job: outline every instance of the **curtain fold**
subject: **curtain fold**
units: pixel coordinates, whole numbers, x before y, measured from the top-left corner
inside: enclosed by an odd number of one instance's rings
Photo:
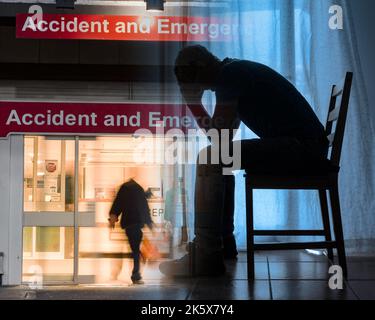
[[[375,243],[375,200],[373,196],[375,189],[375,172],[372,164],[375,158],[374,128],[375,111],[369,107],[360,64],[356,40],[348,1],[342,0],[329,1],[325,0],[230,0],[227,7],[221,10],[209,8],[201,9],[199,13],[190,11],[190,15],[218,16],[239,25],[238,33],[234,34],[232,41],[203,43],[208,49],[221,58],[232,57],[260,62],[272,67],[290,80],[311,104],[322,123],[325,124],[331,86],[341,80],[347,71],[354,71],[354,84],[349,109],[342,156],[340,178],[340,191],[344,232],[349,251],[356,252],[360,249],[367,254],[372,248],[359,245]],[[255,190],[254,197],[255,227],[261,229],[322,228],[319,202],[317,191],[265,191]],[[237,172],[236,180],[235,232],[239,247],[246,247],[244,178],[242,172]],[[329,11],[330,5],[341,5],[344,11],[344,30],[331,30],[328,25],[330,16]],[[252,138],[256,136],[242,124],[236,139]],[[215,99],[208,93],[205,97],[205,107],[212,112]],[[278,241],[278,237],[265,240]]]

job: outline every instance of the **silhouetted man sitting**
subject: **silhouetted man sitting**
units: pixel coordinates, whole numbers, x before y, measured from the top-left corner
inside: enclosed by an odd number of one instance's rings
[[[257,135],[259,139],[235,141],[232,146],[234,151],[236,145],[241,147],[241,167],[254,172],[271,174],[296,173],[307,170],[316,171],[326,164],[328,144],[324,128],[306,100],[288,80],[267,66],[255,62],[225,58],[222,62],[204,47],[197,45],[184,48],[180,51],[175,64],[175,74],[184,98],[201,129],[237,129],[241,121]],[[195,251],[195,269],[198,275],[219,275],[225,273],[224,256],[234,257],[237,253],[233,233],[234,176],[223,176],[223,165],[209,163],[203,164],[199,161],[202,153],[210,155],[213,148],[220,149],[220,144],[212,143],[208,150],[203,150],[198,158],[195,197],[195,237],[194,241]],[[160,270],[165,274],[175,276],[188,275],[188,265],[189,257],[185,255],[182,259],[160,264]],[[208,115],[201,103],[202,94],[206,90],[213,90],[216,96],[216,105],[212,118]]]

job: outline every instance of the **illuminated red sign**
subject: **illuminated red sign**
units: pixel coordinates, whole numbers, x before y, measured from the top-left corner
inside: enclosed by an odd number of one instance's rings
[[[135,134],[139,129],[146,130],[150,133],[155,133],[172,129],[180,129],[185,133],[187,129],[194,128],[195,123],[190,113],[186,113],[186,108],[180,105],[166,104],[150,104],[126,103],[122,104],[112,103],[82,103],[16,102],[0,101],[0,137],[7,137],[10,133],[71,134],[93,135],[96,134]]]
[[[228,21],[224,19],[216,17],[199,17],[169,16],[126,16],[104,15],[59,14],[44,14],[39,17],[28,14],[17,14],[16,23],[16,37],[21,38],[50,39],[85,39],[108,40],[145,41],[229,41],[238,30],[238,26],[232,24]]]

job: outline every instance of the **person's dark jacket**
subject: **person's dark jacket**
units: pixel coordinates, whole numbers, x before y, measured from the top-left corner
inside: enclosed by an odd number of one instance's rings
[[[119,216],[121,215],[121,227],[124,229],[130,226],[139,225],[141,228],[145,225],[152,227],[152,222],[150,214],[150,210],[148,204],[145,192],[141,186],[132,179],[127,182],[123,184],[118,192],[111,208],[110,213]]]
[[[322,142],[324,144],[328,144],[324,127],[321,123],[308,102],[294,86],[294,85],[281,75],[274,70],[265,65],[251,61],[231,59],[227,58],[222,62],[223,66],[216,82],[216,100],[218,105],[224,105],[228,102],[233,101],[238,101],[237,112],[241,121],[257,135],[262,139],[269,138],[278,138],[282,137],[295,138],[301,140],[314,140]]]

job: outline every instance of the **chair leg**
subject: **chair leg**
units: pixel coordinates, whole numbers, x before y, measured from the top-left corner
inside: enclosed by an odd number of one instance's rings
[[[254,280],[255,276],[254,267],[254,236],[253,213],[253,189],[248,187],[247,178],[246,178],[246,192],[245,190],[246,198],[246,223],[247,229],[246,227],[247,239],[247,269],[248,281]]]
[[[344,277],[347,278],[347,269],[345,249],[344,239],[343,232],[341,215],[340,202],[339,197],[338,184],[336,183],[329,191],[331,203],[333,223],[337,248],[339,264],[342,268]]]
[[[326,190],[319,190],[319,197],[321,209],[322,217],[323,224],[325,233],[325,240],[328,241],[332,241],[331,232],[330,221],[328,207],[327,197]],[[333,255],[333,251],[332,247],[327,249],[328,255],[328,257],[332,262],[334,257]]]

